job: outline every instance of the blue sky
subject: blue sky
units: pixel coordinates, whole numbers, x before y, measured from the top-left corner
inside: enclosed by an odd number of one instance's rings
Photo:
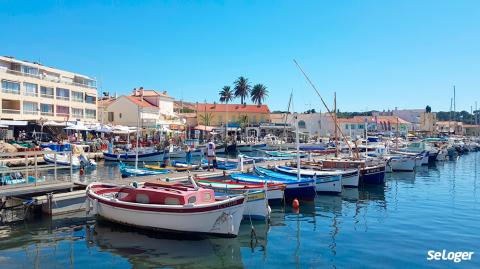
[[[267,102],[272,110],[285,110],[290,92],[294,90],[294,110],[301,111],[311,108],[324,111],[319,100],[293,63],[292,58],[297,59],[319,88],[324,98],[331,104],[335,90],[340,111],[364,111],[368,109],[423,108],[429,103],[435,111],[449,109],[454,84],[457,88],[457,109],[469,110],[476,100],[480,101],[480,1],[406,1],[266,1],[47,1],[30,1],[0,0],[0,54],[38,62],[95,77],[99,80],[99,90],[122,94],[140,86],[149,89],[167,90],[173,97],[190,101],[218,101],[218,91],[225,85],[231,85],[239,75],[247,76],[252,84],[261,83],[266,85],[270,93]]]

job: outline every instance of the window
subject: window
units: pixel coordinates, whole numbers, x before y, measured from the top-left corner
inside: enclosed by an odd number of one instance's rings
[[[305,121],[301,120],[298,122],[299,129],[300,128],[301,129],[305,129],[306,128],[306,124]]]
[[[58,88],[57,87],[56,92],[57,99],[62,100],[70,100],[70,90],[62,88]]]
[[[351,126],[350,126],[352,130],[355,129],[356,129],[356,125],[355,124],[351,124]]]
[[[114,120],[114,112],[108,112],[108,120],[109,122],[113,122]],[[121,113],[120,114],[121,116]]]
[[[41,97],[48,98],[54,98],[54,89],[50,87],[46,87],[42,86],[40,88]]]
[[[38,113],[37,108],[38,110],[38,104],[34,102],[25,102],[27,101],[23,102],[23,114],[27,114],[34,115]]]
[[[34,76],[38,76],[39,72],[38,68],[27,66],[21,66],[21,72],[25,74],[33,75]]]
[[[364,124],[358,124],[358,129],[364,129]]]
[[[92,109],[85,109],[85,114],[87,118],[94,119],[96,118],[96,110]]]
[[[346,124],[345,127],[346,130],[350,129],[349,128],[349,124]]]
[[[96,97],[94,96],[85,95],[85,102],[91,104],[95,104],[96,102]]]
[[[192,196],[188,198],[188,203],[190,204],[194,204],[196,201],[196,196]]]
[[[83,93],[81,92],[72,91],[72,100],[78,102],[83,102],[84,98],[83,97]]]
[[[72,108],[72,116],[75,117],[79,118],[83,118],[83,111],[84,113],[83,109],[79,108]]]
[[[20,94],[20,85],[18,82],[14,82],[5,80],[2,80],[2,90],[5,94],[6,93]]]
[[[38,94],[38,89],[37,84],[30,83],[24,82],[25,91],[25,95],[28,96],[37,96]]]
[[[121,120],[122,116],[122,113],[119,113],[119,117]]]
[[[54,114],[54,112],[53,105],[49,104],[40,104],[40,107],[41,115],[49,116],[53,116]]]
[[[254,115],[252,117],[252,123],[257,123],[257,117],[258,116]]]
[[[202,201],[207,202],[211,201],[212,198],[210,193],[206,192],[208,193],[204,193],[204,200]]]
[[[69,115],[69,107],[63,106],[58,106],[57,104],[56,109],[56,114],[57,116],[68,117]]]

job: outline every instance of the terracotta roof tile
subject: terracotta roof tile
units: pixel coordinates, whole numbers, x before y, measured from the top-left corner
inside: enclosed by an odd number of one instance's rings
[[[138,96],[126,96],[129,100],[142,107],[147,107],[158,108],[157,106],[153,105],[150,103],[144,100],[142,100],[142,98]]]
[[[270,111],[267,105],[260,105],[262,106],[254,105],[231,104],[225,105],[227,104],[206,104],[204,103],[200,104],[200,103],[196,105],[196,110],[198,111],[217,112],[225,112],[227,111],[227,107],[228,105],[228,110],[229,112],[248,113],[265,113],[269,115]]]

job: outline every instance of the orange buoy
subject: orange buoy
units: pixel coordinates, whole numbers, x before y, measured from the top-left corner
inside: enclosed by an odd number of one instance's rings
[[[299,207],[299,202],[297,198],[295,198],[292,203],[292,207],[295,209],[298,209]]]

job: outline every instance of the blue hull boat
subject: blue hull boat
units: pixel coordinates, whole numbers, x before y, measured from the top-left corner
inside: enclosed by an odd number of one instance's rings
[[[312,179],[303,179],[298,180],[287,175],[280,174],[280,175],[275,174],[276,173],[272,171],[264,168],[259,167],[255,167],[255,170],[258,175],[235,173],[230,175],[233,179],[242,182],[256,184],[263,184],[267,182],[286,184],[286,188],[284,194],[286,199],[290,200],[295,198],[303,200],[312,200],[316,197],[315,185],[315,181]],[[271,176],[272,172],[273,172],[274,176]]]
[[[166,174],[170,172],[170,170],[152,170],[144,168],[136,168],[132,166],[128,166],[123,164],[120,165],[120,171],[123,179],[124,178],[129,177],[150,176],[157,175]]]

